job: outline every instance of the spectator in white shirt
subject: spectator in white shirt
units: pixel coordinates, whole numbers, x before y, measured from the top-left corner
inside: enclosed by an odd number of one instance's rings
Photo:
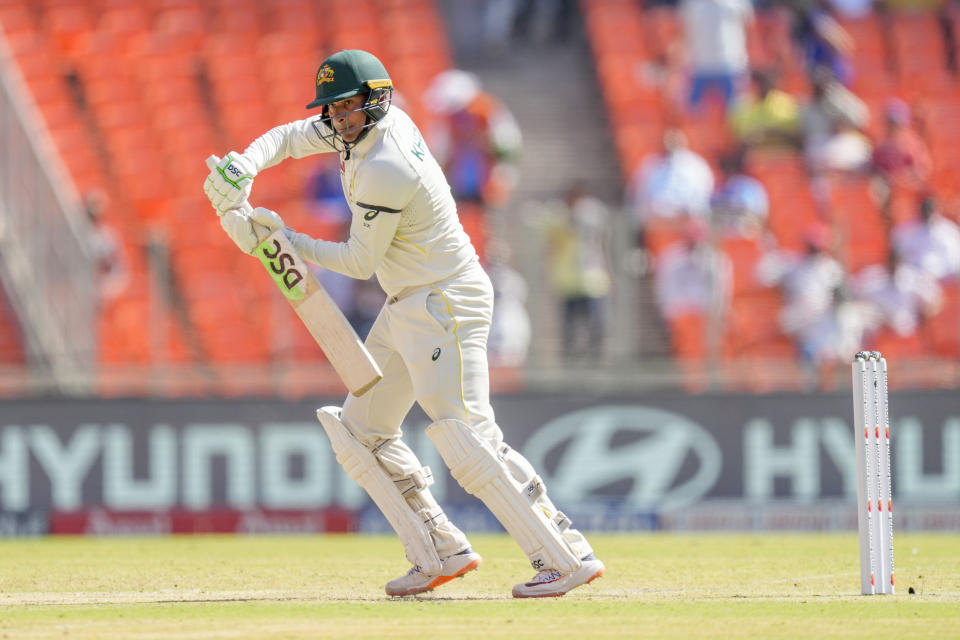
[[[709,226],[701,220],[692,219],[684,227],[683,239],[667,247],[657,261],[655,267],[655,292],[662,317],[667,320],[690,314],[723,318],[729,307],[732,288],[732,265],[729,258],[722,252],[714,250],[709,240]]]
[[[815,173],[830,171],[859,171],[868,167],[872,156],[872,146],[864,131],[869,122],[870,112],[866,104],[836,79],[828,67],[818,67],[813,74],[813,97],[801,111],[801,118],[804,152],[808,166]]]
[[[662,154],[648,157],[641,163],[630,180],[628,205],[642,229],[650,220],[657,218],[678,219],[686,216],[707,219],[710,213],[710,199],[714,188],[715,178],[712,170],[704,158],[687,148],[687,141],[683,131],[672,129],[664,133]]]
[[[753,9],[749,0],[683,0],[680,9],[691,72],[690,107],[695,110],[700,106],[707,92],[718,92],[724,105],[729,107],[738,93],[748,68],[746,29],[753,20]]]
[[[528,294],[528,288],[526,280],[511,264],[512,251],[506,241],[496,240],[488,245],[486,268],[490,277],[494,293],[494,309],[488,343],[488,360],[492,366],[511,367],[520,367],[526,362],[532,333],[530,320],[526,305]]]
[[[920,202],[919,219],[900,223],[893,229],[891,238],[893,247],[902,257],[904,262],[920,268],[939,280],[960,277],[960,226],[940,214],[933,198],[927,197]]]
[[[769,197],[766,189],[762,182],[747,173],[743,160],[743,148],[720,158],[721,179],[711,201],[714,227],[723,231],[727,235],[739,235],[753,238],[766,226],[769,212]]]
[[[873,305],[877,314],[876,323],[878,327],[886,325],[901,337],[907,337],[915,333],[923,318],[930,317],[937,313],[943,302],[942,289],[934,277],[916,266],[903,262],[895,250],[889,253],[888,262],[884,265],[879,264],[868,266],[859,272],[854,281],[854,291],[859,298]]]
[[[794,338],[806,362],[816,367],[841,361],[851,349],[856,350],[862,339],[866,324],[863,305],[848,300],[845,289],[845,271],[839,262],[830,255],[831,231],[826,225],[817,224],[811,227],[805,235],[806,253],[802,255],[790,252],[775,251],[764,256],[757,265],[757,278],[766,286],[779,286],[784,294],[784,303],[780,315],[780,324],[784,332]]]

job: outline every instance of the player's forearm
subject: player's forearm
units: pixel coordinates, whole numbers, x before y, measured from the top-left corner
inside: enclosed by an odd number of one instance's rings
[[[246,149],[243,155],[256,165],[258,171],[273,166],[290,157],[299,158],[327,150],[321,142],[314,143],[310,137],[310,123],[306,120],[292,122],[274,127],[253,141]]]
[[[353,240],[346,242],[333,242],[314,238],[302,233],[296,233],[290,240],[298,252],[305,260],[352,278],[364,280],[369,279],[373,274],[377,265],[377,259],[374,253]]]

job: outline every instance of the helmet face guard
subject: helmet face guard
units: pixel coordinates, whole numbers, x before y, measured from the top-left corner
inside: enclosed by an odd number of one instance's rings
[[[371,128],[386,115],[392,100],[393,86],[384,86],[376,88],[371,88],[362,106],[349,112],[342,113],[338,117],[347,116],[362,111],[367,115],[364,124],[338,132],[333,125],[327,104],[322,105],[321,115],[311,123],[318,136],[339,152],[350,150],[366,136]],[[357,131],[361,132],[353,142],[347,142],[341,135],[345,133],[349,134]],[[358,90],[354,95],[362,92]]]

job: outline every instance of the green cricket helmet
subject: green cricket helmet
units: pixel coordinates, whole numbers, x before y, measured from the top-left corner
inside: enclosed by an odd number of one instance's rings
[[[316,99],[307,105],[308,109],[321,107],[321,115],[314,127],[320,137],[328,142],[338,150],[348,150],[359,142],[379,120],[386,115],[392,97],[393,85],[383,64],[371,53],[361,50],[341,50],[328,57],[319,67],[316,77]],[[360,109],[367,115],[366,123],[359,128],[363,130],[356,140],[350,143],[346,142],[330,121],[327,105],[363,93],[368,95]]]

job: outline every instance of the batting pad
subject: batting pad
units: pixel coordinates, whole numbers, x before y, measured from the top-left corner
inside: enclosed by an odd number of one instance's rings
[[[413,564],[419,566],[425,575],[439,574],[441,568],[441,561],[437,553],[429,530],[419,514],[413,511],[395,483],[379,463],[373,453],[357,440],[341,421],[339,407],[330,406],[317,410],[317,417],[329,437],[338,462],[343,466],[349,476],[367,492],[401,539],[408,559]]]
[[[575,572],[582,564],[554,522],[552,514],[545,513],[541,506],[526,495],[525,488],[515,481],[490,445],[461,421],[448,419],[435,422],[427,428],[426,433],[437,448],[453,476],[466,491],[482,500],[528,556],[535,570],[555,569],[565,572]]]

